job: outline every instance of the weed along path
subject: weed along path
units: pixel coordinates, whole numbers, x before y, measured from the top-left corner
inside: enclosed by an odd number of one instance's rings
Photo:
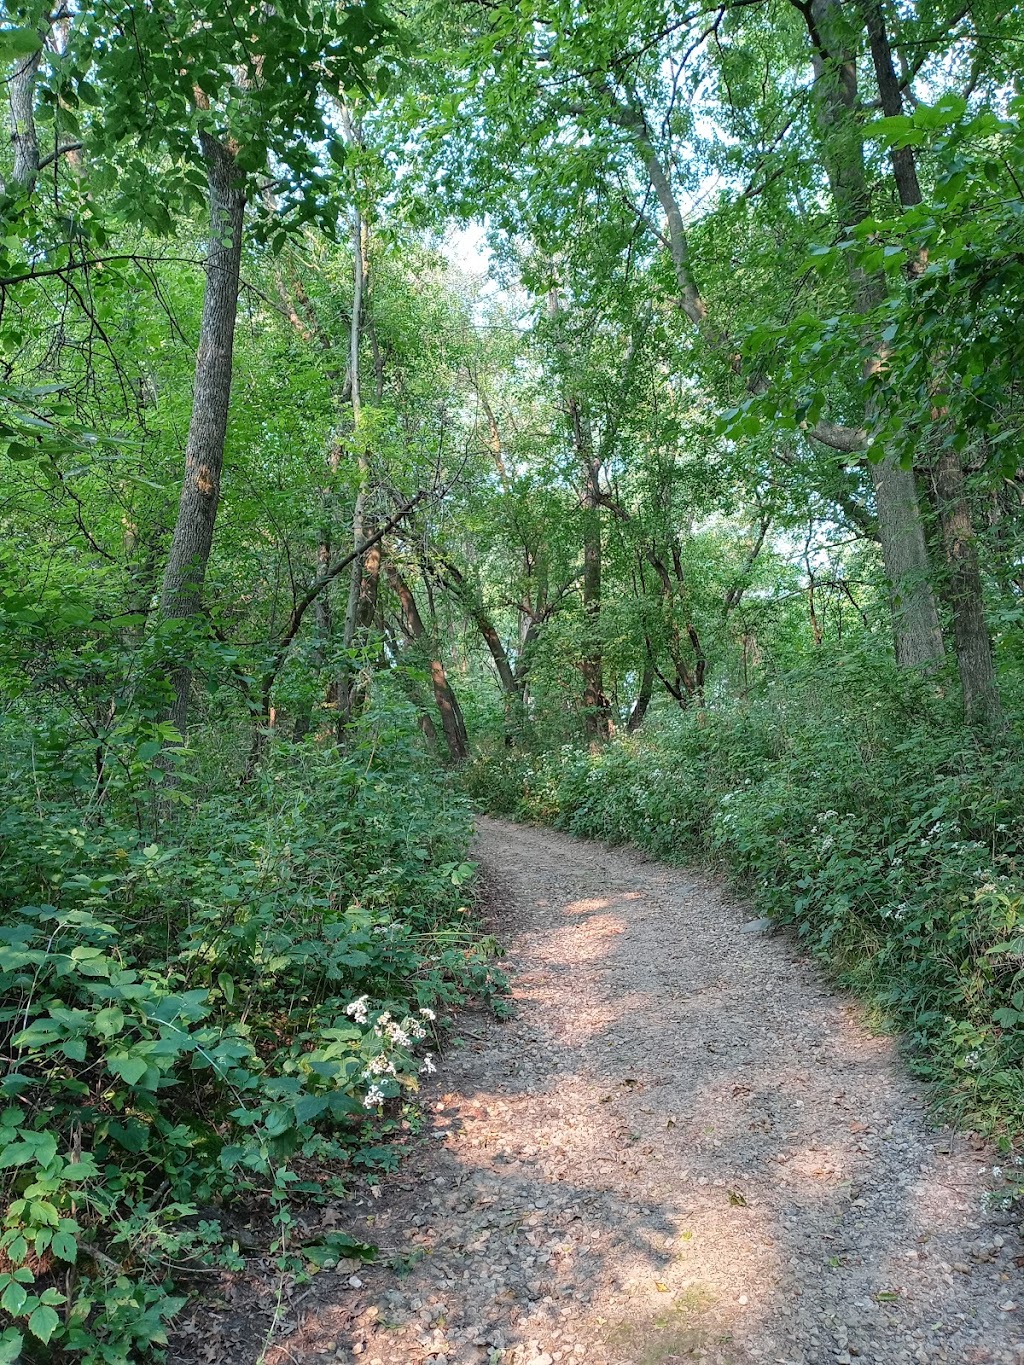
[[[673,1362],[830,1364],[944,1361],[954,1365],[1024,1362],[1024,1287],[1013,1217],[987,1207],[993,1155],[967,1136],[934,1130],[891,1042],[869,1033],[851,1002],[828,987],[790,942],[755,923],[713,880],[551,832],[481,819],[477,847],[509,944],[517,1010],[513,1022],[470,1019],[464,1045],[447,1056],[427,1105],[431,1135],[361,1214],[373,1219],[366,1236],[405,1258],[404,1275],[380,1266],[325,1274],[267,1358],[271,1365],[328,1356],[375,1365],[669,1365]]]

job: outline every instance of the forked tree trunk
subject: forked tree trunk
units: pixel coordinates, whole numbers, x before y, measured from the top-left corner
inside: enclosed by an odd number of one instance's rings
[[[190,623],[201,610],[203,586],[212,547],[219,500],[232,379],[234,334],[237,310],[245,196],[235,158],[221,143],[203,132],[200,137],[208,172],[210,229],[201,329],[196,364],[193,402],[185,455],[185,471],[174,534],[163,581],[160,610],[165,623],[179,623],[180,633],[169,641],[173,662],[171,677],[174,695],[169,716],[182,736],[186,735],[193,652]]]

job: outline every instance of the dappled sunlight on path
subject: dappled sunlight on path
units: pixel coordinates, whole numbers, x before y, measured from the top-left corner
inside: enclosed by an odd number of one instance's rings
[[[509,1024],[469,1019],[464,1044],[447,1058],[428,1108],[432,1130],[409,1165],[386,1183],[382,1200],[365,1202],[351,1227],[405,1257],[404,1277],[378,1266],[321,1276],[296,1329],[267,1353],[269,1365],[327,1356],[376,1365],[517,1365],[666,1365],[686,1361],[807,1365],[944,1361],[952,1365],[1024,1365],[1024,1302],[1009,1217],[986,1210],[985,1152],[946,1132],[934,1132],[890,1042],[869,1034],[849,1001],[830,990],[785,938],[741,931],[744,914],[712,880],[546,831],[481,820],[477,852],[499,897],[500,929],[509,937],[518,1016]]]

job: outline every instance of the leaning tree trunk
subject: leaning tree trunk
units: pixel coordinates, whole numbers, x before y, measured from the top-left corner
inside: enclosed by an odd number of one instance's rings
[[[400,602],[406,634],[419,647],[426,650],[428,667],[436,704],[452,761],[457,764],[465,762],[469,755],[468,735],[460,706],[449,681],[443,663],[430,642],[412,590],[394,565],[385,564],[385,573]]]
[[[201,611],[203,586],[212,546],[218,507],[233,370],[233,343],[237,310],[245,196],[235,158],[221,143],[203,132],[200,136],[208,173],[210,228],[203,310],[195,373],[193,404],[185,455],[185,472],[176,524],[163,582],[160,610],[165,623],[177,623],[180,632],[171,641],[174,660],[171,676],[174,695],[169,716],[182,736],[186,735],[193,652],[189,623]]]
[[[933,484],[949,584],[949,600],[953,623],[954,643],[967,723],[986,729],[996,729],[1001,724],[1002,712],[984,606],[983,586],[978,560],[975,528],[967,494],[960,455],[949,443],[941,443],[933,463]],[[884,13],[879,0],[862,0],[862,11],[868,36],[883,111],[887,118],[903,114],[902,92],[893,62]],[[906,210],[921,204],[922,197],[913,146],[892,148],[891,164],[900,204]]]
[[[891,456],[870,465],[877,509],[879,537],[889,584],[896,659],[901,667],[935,667],[943,658],[942,632],[931,581],[929,560],[915,475]],[[822,138],[826,170],[840,223],[846,229],[854,228],[868,216],[870,209],[860,114],[856,57],[848,47],[849,27],[838,0],[813,0],[809,6],[798,6],[806,20],[813,48],[817,118]],[[854,306],[858,313],[869,314],[884,300],[886,288],[884,278],[852,268],[850,278]]]

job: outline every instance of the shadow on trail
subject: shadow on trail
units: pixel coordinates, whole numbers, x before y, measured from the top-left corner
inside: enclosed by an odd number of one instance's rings
[[[1019,1360],[1015,1313],[999,1309],[1009,1245],[992,1261],[977,1261],[968,1246],[993,1219],[979,1207],[978,1157],[928,1132],[920,1103],[885,1041],[869,1036],[846,1001],[828,988],[785,940],[742,933],[742,915],[710,881],[559,835],[483,821],[481,857],[507,890],[518,1015],[510,1024],[474,1020],[465,1046],[450,1055],[427,1108],[433,1133],[357,1228],[406,1261],[407,1275],[376,1266],[359,1271],[360,1290],[322,1276],[298,1330],[267,1353],[268,1365],[315,1359],[329,1344],[342,1359],[393,1365],[511,1365],[579,1361],[587,1365],[670,1365],[674,1362],[917,1362],[982,1365]]]

